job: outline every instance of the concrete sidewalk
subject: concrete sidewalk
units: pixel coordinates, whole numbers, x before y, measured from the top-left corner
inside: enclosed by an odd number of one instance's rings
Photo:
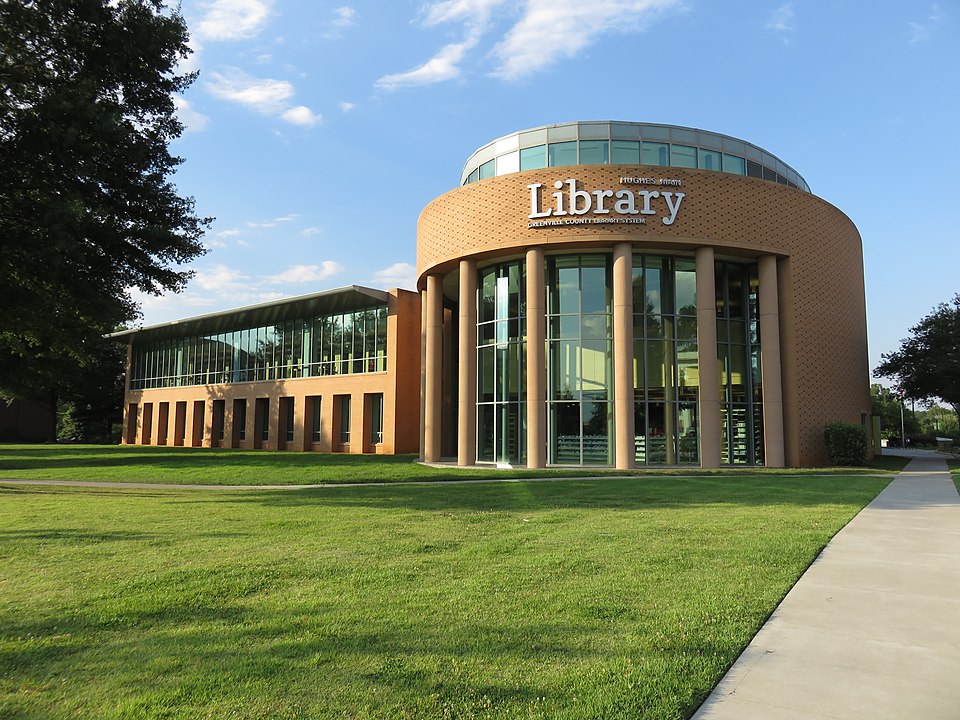
[[[960,498],[943,461],[932,453],[904,451],[914,458],[885,490],[837,535],[795,585],[697,713],[693,720],[798,720],[827,718],[848,720],[958,720],[960,716]]]

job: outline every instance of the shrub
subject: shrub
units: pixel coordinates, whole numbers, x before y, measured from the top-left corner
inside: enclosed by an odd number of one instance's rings
[[[867,451],[867,439],[865,430],[861,425],[842,422],[833,422],[826,426],[824,434],[827,454],[830,462],[836,465],[851,466],[859,466],[864,464]]]

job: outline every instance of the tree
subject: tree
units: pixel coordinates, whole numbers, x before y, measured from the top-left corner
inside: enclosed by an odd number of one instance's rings
[[[189,86],[197,75],[177,73],[177,63],[189,54],[187,26],[178,12],[165,8],[162,0],[0,0],[0,201],[0,280],[4,311],[0,316],[0,394],[56,403],[57,390],[83,374],[102,352],[101,336],[139,317],[130,289],[153,294],[182,289],[191,274],[180,267],[205,251],[199,241],[210,220],[196,217],[193,198],[180,197],[170,178],[182,160],[170,154],[168,144],[184,131],[175,114],[173,96]]]
[[[882,362],[874,371],[874,376],[895,378],[905,396],[913,399],[930,401],[938,398],[950,405],[960,421],[960,293],[949,303],[942,303],[910,329],[911,336],[903,340],[898,351],[882,355]]]
[[[902,427],[908,435],[917,435],[920,431],[920,426],[914,414],[910,412],[901,413],[904,409],[903,402],[895,395],[893,391],[879,384],[875,383],[870,385],[871,397],[871,414],[880,418],[881,430],[881,437],[889,439],[893,438],[900,439]]]

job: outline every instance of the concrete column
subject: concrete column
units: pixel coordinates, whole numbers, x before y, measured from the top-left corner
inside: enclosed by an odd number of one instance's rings
[[[767,467],[784,467],[785,460],[784,445],[783,404],[781,374],[778,287],[777,276],[777,257],[772,255],[765,255],[759,259],[759,308],[760,318],[762,395],[764,446],[764,462]]]
[[[695,256],[696,269],[697,329],[699,377],[699,398],[700,450],[701,468],[715,468],[720,466],[721,456],[721,419],[719,389],[719,374],[717,354],[717,333],[714,252],[710,247],[697,248]]]
[[[634,389],[633,368],[633,306],[632,283],[632,244],[627,242],[613,245],[613,385],[616,469],[629,469],[635,467]]]
[[[426,339],[424,436],[424,461],[429,462],[438,462],[441,457],[441,439],[442,363],[442,324],[443,320],[441,279],[439,275],[428,275],[426,287]]]
[[[459,353],[458,402],[459,406],[458,423],[458,465],[471,466],[476,464],[476,404],[477,382],[476,374],[477,300],[477,269],[475,260],[461,260],[459,268]]]
[[[425,457],[426,435],[425,429],[426,415],[426,342],[427,312],[427,293],[424,289],[420,294],[420,307],[421,313],[420,334],[421,338],[420,357],[420,408],[419,461],[424,461]]]
[[[527,467],[532,468],[543,468],[546,464],[546,370],[545,345],[546,338],[545,273],[544,253],[542,248],[532,248],[526,252],[526,320],[527,326],[526,351],[527,373]]]

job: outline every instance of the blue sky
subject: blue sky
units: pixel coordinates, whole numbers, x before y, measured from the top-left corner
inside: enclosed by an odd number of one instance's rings
[[[144,325],[351,284],[413,287],[417,216],[428,201],[457,186],[463,163],[475,148],[514,130],[570,120],[630,120],[694,126],[746,139],[777,155],[800,172],[816,194],[843,210],[859,226],[864,246],[871,367],[900,341],[919,318],[960,291],[957,211],[960,194],[960,3],[831,0],[780,2],[680,0],[339,0],[332,2],[281,0],[182,0],[195,52],[186,65],[201,75],[177,105],[188,130],[173,148],[186,161],[174,179],[181,193],[195,197],[199,214],[217,217],[206,239],[210,252],[190,265],[197,275],[182,294],[143,298]],[[844,312],[824,297],[823,313]]]

